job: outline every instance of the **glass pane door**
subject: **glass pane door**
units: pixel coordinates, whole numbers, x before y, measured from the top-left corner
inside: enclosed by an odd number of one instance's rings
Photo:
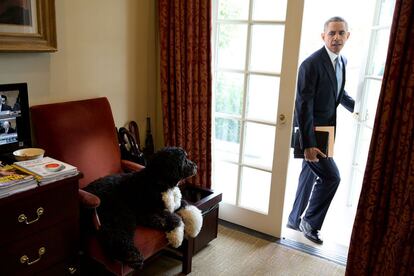
[[[355,206],[358,201],[367,159],[374,122],[376,113],[377,105],[381,88],[387,54],[390,30],[395,3],[395,0],[378,0],[376,4],[376,10],[373,25],[371,31],[371,35],[368,58],[365,67],[365,73],[362,80],[362,89],[359,94],[357,100],[357,106],[359,106],[358,115],[359,113],[356,129],[355,148],[352,161],[351,182],[348,198],[347,206]]]
[[[223,193],[223,202],[220,212],[220,218],[273,235],[280,235],[280,224],[289,151],[290,132],[296,79],[303,1],[271,0],[215,0],[214,7],[214,101],[213,115],[214,121],[213,154],[213,187]],[[293,74],[285,74],[281,72],[293,72]]]

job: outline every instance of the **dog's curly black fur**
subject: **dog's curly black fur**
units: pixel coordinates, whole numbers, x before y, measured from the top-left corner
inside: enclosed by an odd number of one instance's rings
[[[177,213],[166,210],[161,194],[177,185],[179,181],[194,175],[197,169],[195,163],[188,159],[184,149],[173,147],[167,147],[157,152],[148,162],[146,167],[138,172],[113,175],[100,178],[83,189],[100,197],[101,203],[97,210],[101,224],[99,235],[102,243],[110,256],[123,262],[134,268],[142,267],[143,257],[134,245],[134,232],[136,225],[148,226],[169,232],[182,224],[182,219]],[[180,209],[188,204],[182,199]]]

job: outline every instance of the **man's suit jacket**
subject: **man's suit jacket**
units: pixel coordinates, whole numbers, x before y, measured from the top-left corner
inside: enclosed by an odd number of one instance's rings
[[[6,104],[0,104],[0,111],[11,111],[12,110],[11,106],[10,106]]]
[[[323,47],[306,59],[301,65],[299,69],[295,105],[295,114],[294,125],[299,127],[302,148],[316,147],[316,141],[314,131],[314,126],[336,126],[336,111],[337,107],[340,103],[352,113],[354,109],[354,100],[348,95],[344,89],[345,83],[345,68],[347,60],[342,56],[343,79],[338,98],[336,97],[338,88],[337,81],[334,68],[326,49]]]

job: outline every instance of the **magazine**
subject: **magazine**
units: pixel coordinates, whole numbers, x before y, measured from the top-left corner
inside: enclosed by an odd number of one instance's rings
[[[78,169],[74,166],[50,157],[44,157],[38,159],[23,161],[19,161],[14,163],[14,167],[15,166],[24,171],[34,175],[39,182],[39,185],[50,183],[58,180],[73,176],[79,174]]]
[[[37,181],[34,176],[23,171],[13,166],[9,165],[0,166],[0,198],[8,196],[19,192],[28,190],[34,188],[38,186]]]
[[[38,187],[38,184],[36,180],[31,181],[22,183],[14,184],[7,187],[0,188],[0,198],[6,197],[11,195],[14,194],[32,189]]]
[[[0,166],[0,189],[17,183],[22,183],[27,182],[32,180],[36,180],[34,176],[15,167],[10,165],[6,165],[4,166]]]

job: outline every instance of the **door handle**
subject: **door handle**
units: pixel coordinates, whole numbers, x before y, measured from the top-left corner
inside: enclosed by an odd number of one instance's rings
[[[279,121],[281,125],[282,123],[282,125],[286,123],[286,118],[285,114],[281,113],[279,116]]]

